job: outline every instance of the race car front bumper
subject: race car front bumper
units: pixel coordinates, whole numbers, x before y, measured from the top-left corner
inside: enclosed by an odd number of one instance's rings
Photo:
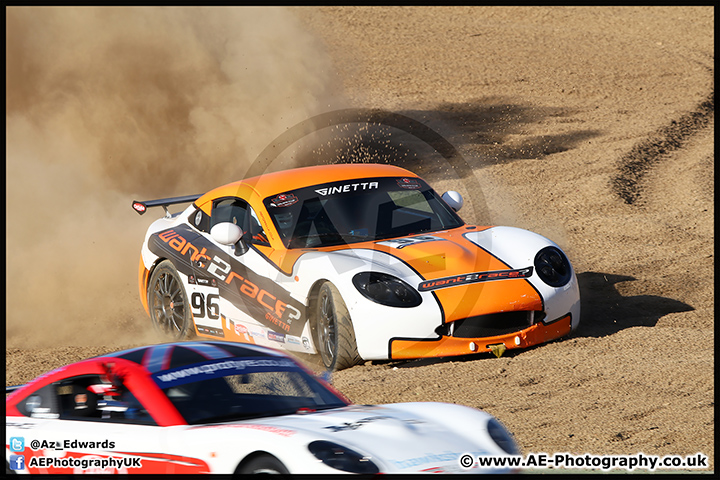
[[[389,359],[408,359],[432,357],[454,356],[493,351],[501,344],[507,349],[524,348],[544,343],[561,337],[570,333],[572,326],[572,314],[567,314],[561,318],[548,324],[540,322],[522,330],[515,332],[496,336],[475,338],[466,338],[447,336],[442,336],[438,339],[390,339]]]

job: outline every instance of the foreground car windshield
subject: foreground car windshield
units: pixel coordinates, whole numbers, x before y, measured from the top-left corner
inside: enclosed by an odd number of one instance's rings
[[[286,192],[263,199],[264,203],[287,248],[308,248],[376,240],[455,228],[465,224],[455,212],[421,179],[412,177],[383,177],[379,178],[359,179],[322,184]]]
[[[157,373],[152,377],[189,424],[202,424],[292,414],[302,410],[321,410],[346,406],[346,402],[289,359],[232,358],[185,366]]]

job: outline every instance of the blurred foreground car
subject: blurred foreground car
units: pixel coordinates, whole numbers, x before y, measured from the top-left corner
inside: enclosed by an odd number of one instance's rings
[[[461,455],[505,455],[518,453],[516,444],[504,427],[492,416],[470,407],[440,403],[405,403],[382,405],[355,405],[284,352],[264,347],[226,342],[183,342],[141,347],[88,359],[54,370],[13,391],[6,399],[6,470],[10,473],[327,473],[453,472],[484,473],[480,468],[463,469],[459,462]]]
[[[580,315],[579,287],[572,266],[559,246],[542,236],[517,228],[466,225],[456,213],[464,202],[456,191],[439,196],[426,182],[408,170],[389,165],[345,164],[301,168],[257,176],[216,188],[205,194],[132,203],[140,215],[150,207],[162,206],[168,215],[149,226],[141,252],[139,280],[141,299],[156,328],[175,340],[196,336],[279,347],[310,354],[319,353],[327,369],[338,370],[368,360],[402,359],[449,356],[527,347],[562,337],[578,326]],[[172,215],[167,212],[168,205],[193,202],[182,213]]]

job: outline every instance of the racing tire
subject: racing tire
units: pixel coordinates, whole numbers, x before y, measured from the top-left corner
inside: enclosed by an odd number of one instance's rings
[[[148,305],[153,325],[156,331],[173,340],[184,340],[194,337],[194,325],[187,295],[179,275],[171,261],[163,260],[154,269],[148,285]]]
[[[273,474],[286,476],[290,474],[285,466],[278,459],[271,455],[267,454],[262,454],[252,458],[237,468],[236,474],[242,475],[251,474]]]
[[[354,328],[346,305],[336,287],[331,282],[325,282],[319,288],[316,305],[315,322],[316,344],[325,367],[330,371],[337,371],[359,364],[362,360],[358,353]]]

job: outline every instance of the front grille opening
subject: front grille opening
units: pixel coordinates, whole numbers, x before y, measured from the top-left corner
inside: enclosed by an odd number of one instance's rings
[[[510,312],[503,312],[471,317],[444,324],[438,327],[435,332],[442,336],[450,336],[458,338],[470,338],[487,337],[507,334],[520,331],[544,319],[545,315],[543,312],[530,311],[512,311]]]

